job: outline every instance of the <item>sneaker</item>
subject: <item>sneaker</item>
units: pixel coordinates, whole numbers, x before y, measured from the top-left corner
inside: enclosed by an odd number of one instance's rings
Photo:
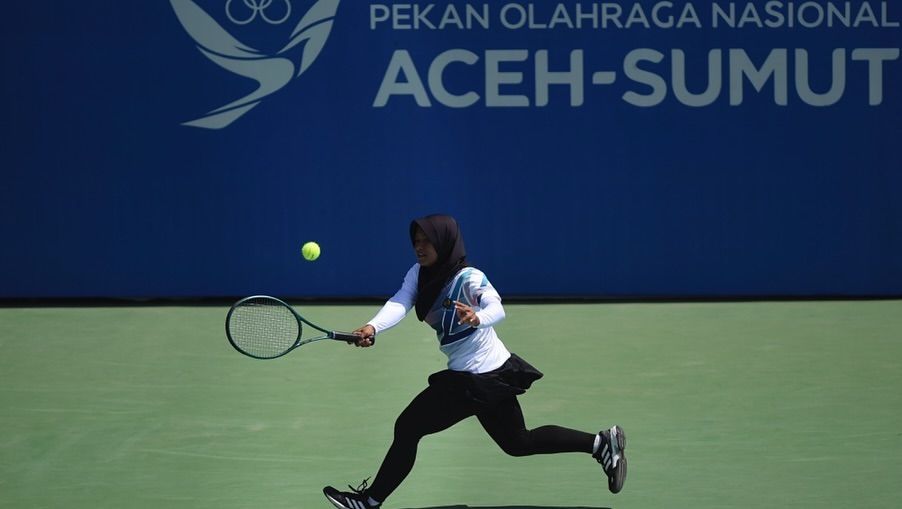
[[[348,485],[351,492],[341,492],[329,485],[322,490],[325,496],[337,509],[376,509],[380,507],[380,504],[374,504],[369,503],[369,496],[366,492],[367,484],[367,480],[364,480],[362,484],[355,489]]]
[[[616,425],[607,430],[599,432],[601,439],[601,444],[598,451],[592,455],[601,465],[608,479],[608,485],[611,492],[616,494],[622,490],[625,480],[627,472],[627,463],[625,455],[625,451],[626,439],[625,434],[619,426]]]

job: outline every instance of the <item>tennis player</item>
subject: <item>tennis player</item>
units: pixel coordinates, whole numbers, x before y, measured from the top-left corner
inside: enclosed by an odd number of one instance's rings
[[[468,417],[475,416],[489,435],[505,453],[514,456],[575,452],[590,454],[601,464],[611,492],[619,493],[626,478],[625,434],[618,425],[594,434],[552,425],[527,430],[517,397],[544,375],[526,361],[508,351],[492,327],[505,317],[500,296],[480,270],[467,265],[464,244],[457,222],[450,216],[432,215],[411,221],[410,234],[417,261],[407,273],[400,289],[368,323],[355,331],[360,338],[356,346],[371,347],[376,335],[399,323],[410,310],[415,308],[418,319],[427,323],[436,331],[440,348],[448,357],[448,369],[430,375],[427,388],[417,395],[397,419],[394,429],[394,439],[371,487],[365,481],[356,489],[344,493],[330,486],[323,489],[326,498],[336,507],[342,509],[377,509],[399,486],[414,466],[419,441],[427,435],[442,431]]]

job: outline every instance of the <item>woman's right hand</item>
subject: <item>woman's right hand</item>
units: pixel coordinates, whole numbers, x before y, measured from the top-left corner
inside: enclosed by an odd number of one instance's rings
[[[373,345],[375,341],[375,328],[371,325],[367,324],[353,331],[353,333],[359,337],[355,344],[356,346],[365,348]]]

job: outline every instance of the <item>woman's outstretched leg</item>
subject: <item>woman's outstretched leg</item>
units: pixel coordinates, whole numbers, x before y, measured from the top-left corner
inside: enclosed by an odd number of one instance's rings
[[[450,398],[447,394],[428,386],[408,406],[396,420],[393,441],[371,487],[367,490],[367,494],[381,503],[402,483],[414,466],[419,442],[424,436],[442,431],[470,416],[474,415],[474,409],[469,402]]]

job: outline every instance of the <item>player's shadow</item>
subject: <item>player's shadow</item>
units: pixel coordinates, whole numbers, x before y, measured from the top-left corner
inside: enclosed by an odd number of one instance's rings
[[[531,506],[523,505],[501,506],[478,506],[456,505],[451,506],[440,506],[416,508],[407,508],[410,509],[610,509],[612,508],[598,507],[587,507],[583,506],[575,507],[547,506]]]

